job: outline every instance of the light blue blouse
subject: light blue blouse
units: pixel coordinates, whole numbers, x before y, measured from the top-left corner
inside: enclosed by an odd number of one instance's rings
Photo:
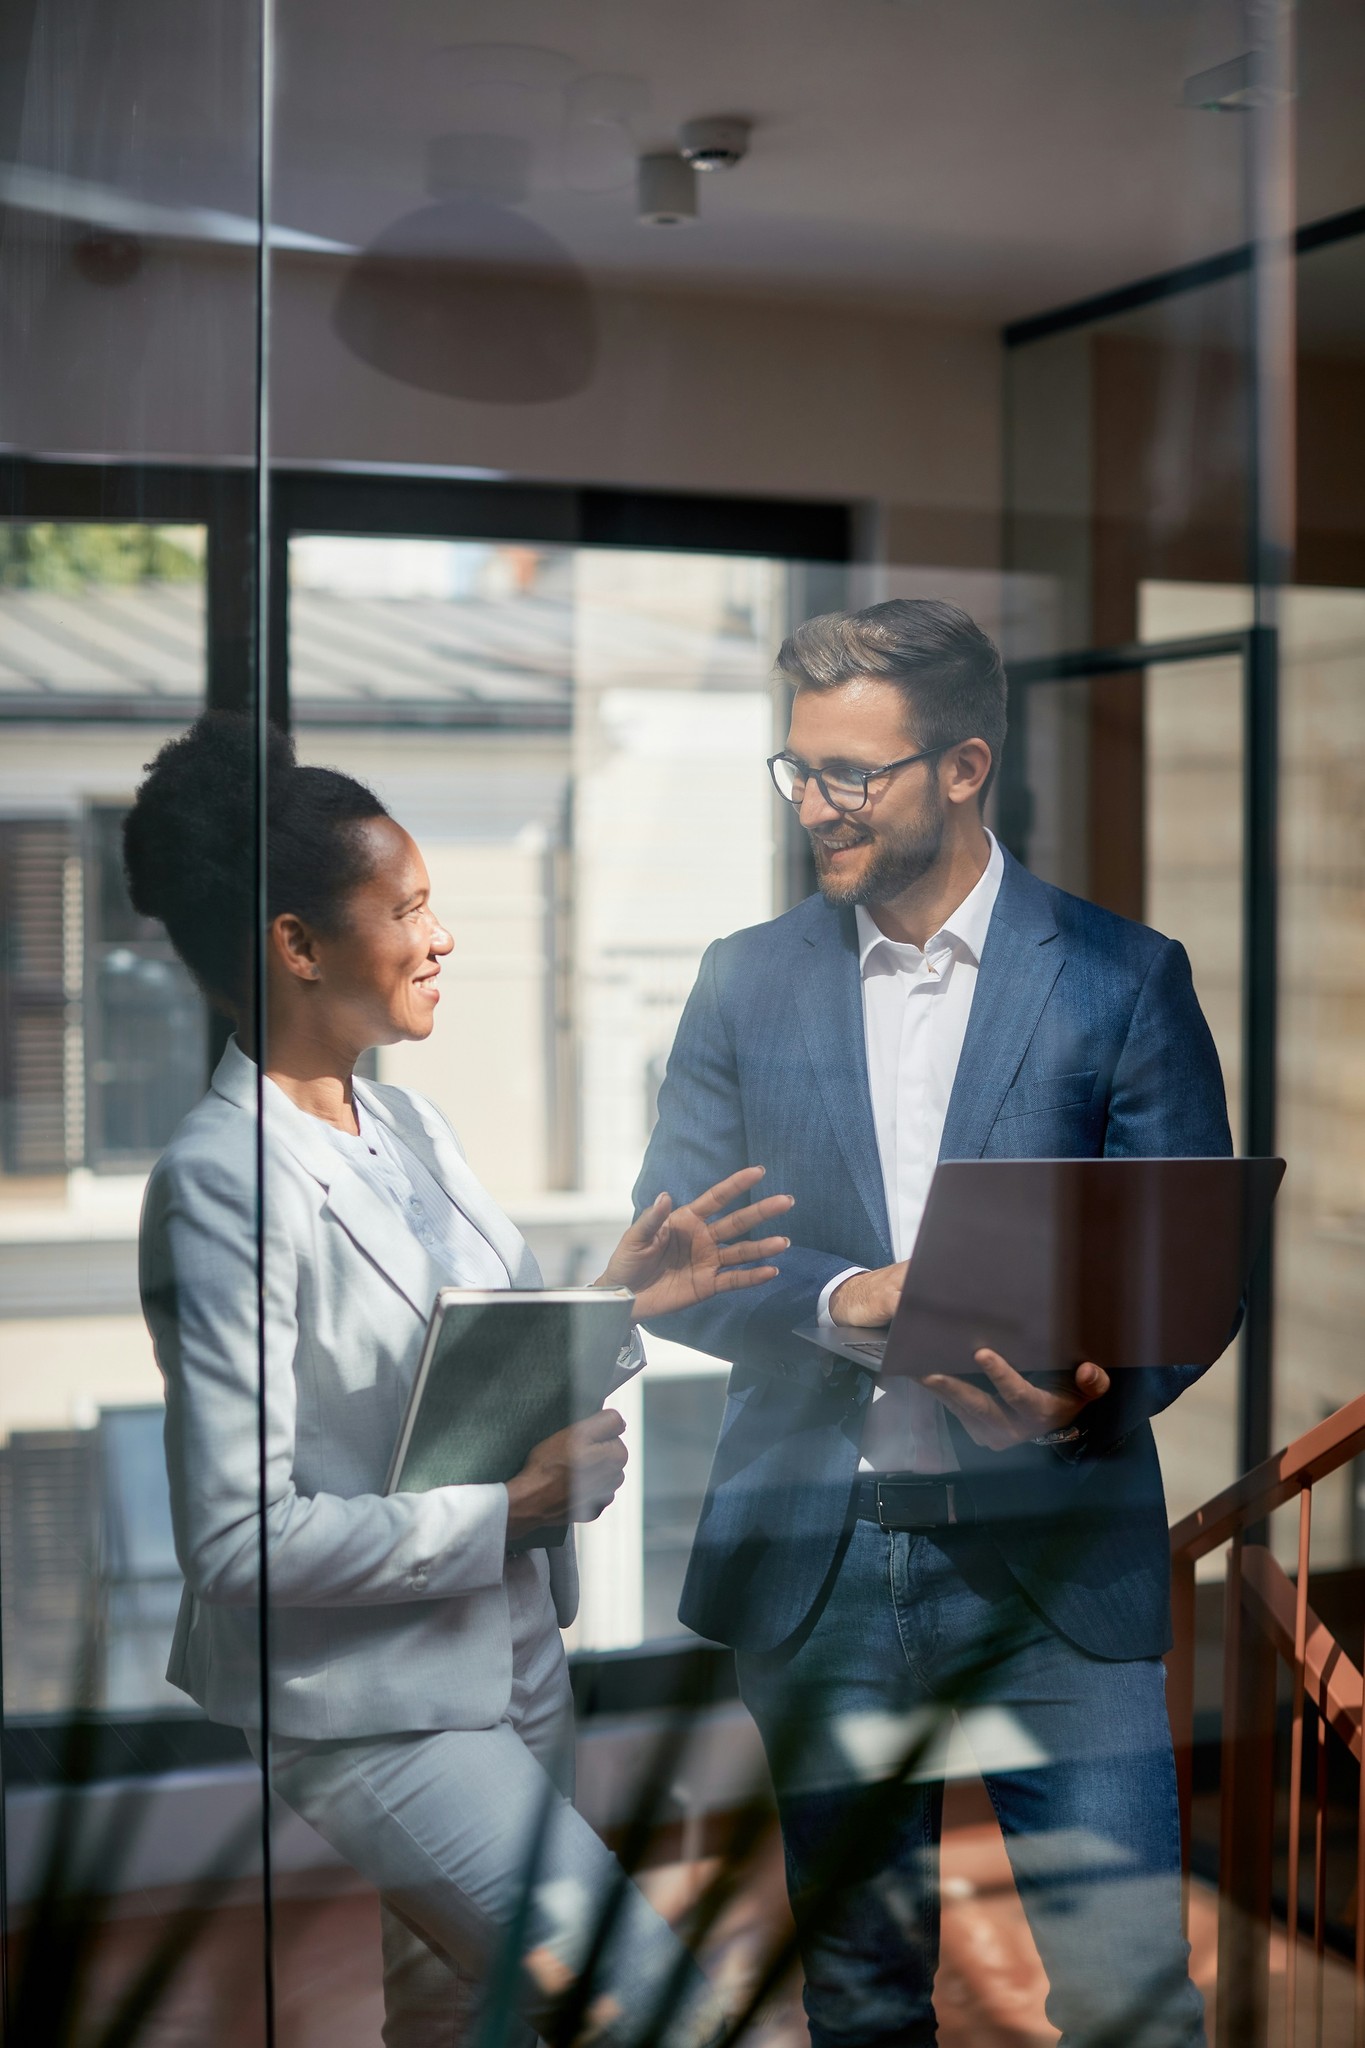
[[[411,1149],[377,1120],[363,1115],[358,1100],[353,1105],[361,1129],[357,1137],[328,1125],[328,1132],[348,1164],[399,1210],[407,1224],[447,1280],[446,1285],[487,1289],[508,1289],[511,1278],[500,1256]]]

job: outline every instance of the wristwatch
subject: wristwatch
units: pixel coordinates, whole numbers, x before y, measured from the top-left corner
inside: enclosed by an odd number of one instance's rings
[[[1073,1462],[1085,1448],[1086,1432],[1081,1425],[1074,1423],[1068,1427],[1050,1431],[1029,1440],[1039,1447],[1051,1449],[1068,1462]]]

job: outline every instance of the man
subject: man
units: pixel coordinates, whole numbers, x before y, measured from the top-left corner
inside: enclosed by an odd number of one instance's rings
[[[761,1162],[796,1202],[778,1280],[675,1317],[669,1331],[735,1364],[727,1407],[684,1591],[682,1620],[737,1649],[741,1691],[763,1733],[778,1793],[814,2048],[918,2048],[933,2041],[941,1791],[915,1730],[961,1706],[1051,1985],[1049,2012],[1067,2044],[1190,2048],[1204,2037],[1180,1926],[1178,1812],[1160,1657],[1169,1644],[1168,1543],[1160,1473],[1148,1420],[1197,1376],[1193,1368],[1106,1373],[1091,1363],[1043,1388],[979,1352],[980,1379],[876,1382],[792,1335],[799,1324],[880,1325],[893,1314],[937,1158],[1226,1155],[1231,1145],[1219,1066],[1180,945],[1038,881],[1002,851],[981,815],[1006,734],[1006,687],[998,650],[962,610],[940,602],[900,600],[809,621],[785,642],[777,663],[796,689],[786,746],[770,770],[811,838],[820,893],[774,921],[711,946],[680,1024],[636,1198],[707,1186],[737,1156]]]

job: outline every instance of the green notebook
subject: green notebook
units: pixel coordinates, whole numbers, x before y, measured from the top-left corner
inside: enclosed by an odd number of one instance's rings
[[[535,1444],[601,1408],[618,1379],[618,1359],[629,1338],[634,1295],[623,1289],[502,1291],[444,1288],[438,1294],[400,1436],[391,1462],[386,1492],[420,1492],[444,1485],[506,1481],[520,1471]]]

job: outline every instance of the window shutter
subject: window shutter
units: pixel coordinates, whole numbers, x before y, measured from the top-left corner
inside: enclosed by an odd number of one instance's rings
[[[66,868],[77,849],[74,830],[62,821],[46,820],[0,820],[0,926],[3,930],[0,981],[0,1143],[6,1173],[62,1173],[68,1165],[66,1083]]]

